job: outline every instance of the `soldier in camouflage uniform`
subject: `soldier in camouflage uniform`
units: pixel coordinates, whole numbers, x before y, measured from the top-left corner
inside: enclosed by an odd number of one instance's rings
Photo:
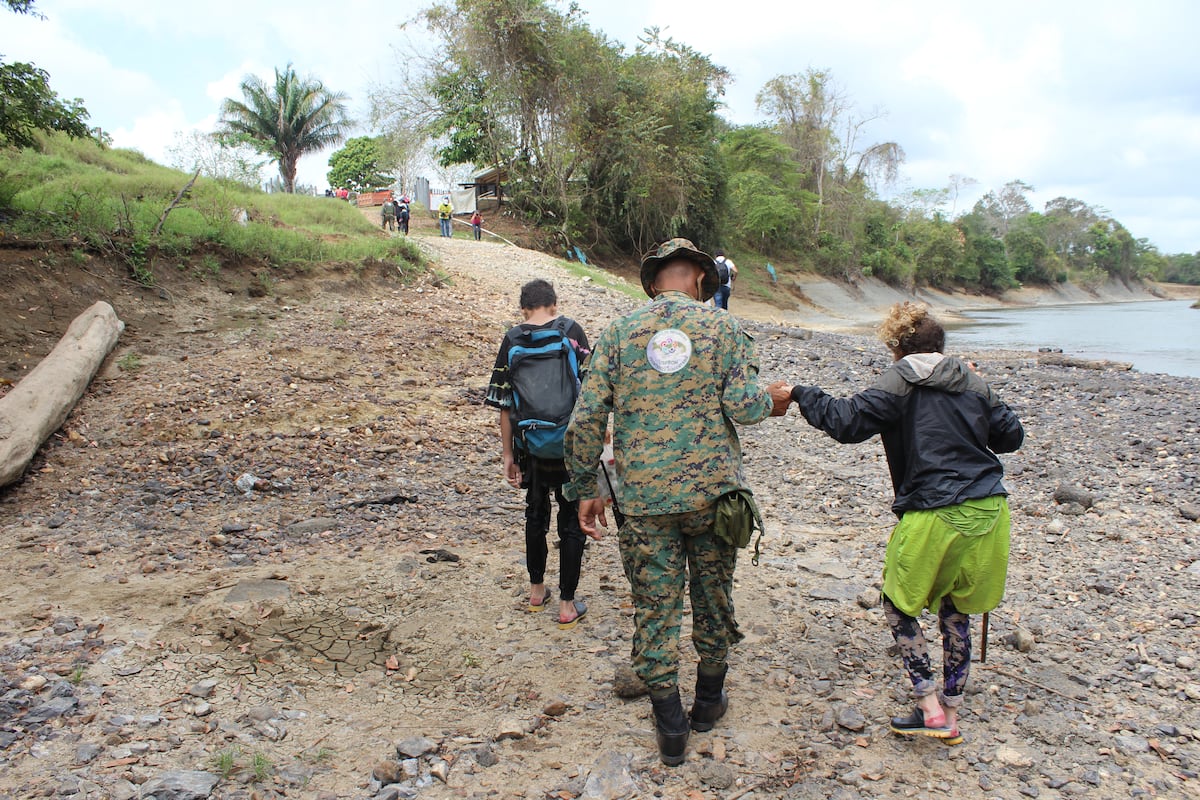
[[[678,647],[685,581],[689,580],[693,620],[692,640],[700,658],[690,729],[708,731],[728,708],[724,684],[727,652],[742,638],[736,623],[731,592],[737,549],[714,536],[717,499],[729,492],[747,487],[741,464],[741,448],[734,424],[754,424],[787,408],[774,409],[768,387],[760,386],[753,342],[730,313],[702,304],[714,294],[719,280],[714,260],[685,239],[672,239],[644,258],[641,271],[642,286],[653,301],[607,327],[594,348],[565,442],[567,469],[576,478],[571,491],[580,497],[580,523],[586,534],[597,536],[596,521],[607,527],[602,500],[592,496],[609,413],[614,415],[613,446],[621,486],[617,502],[627,519],[618,532],[619,548],[635,608],[632,666],[650,689],[660,756],[668,766],[682,763],[689,731],[678,689]]]

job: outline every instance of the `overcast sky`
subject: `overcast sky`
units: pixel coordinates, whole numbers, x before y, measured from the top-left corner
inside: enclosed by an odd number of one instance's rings
[[[1183,0],[982,3],[875,0],[708,6],[688,0],[579,0],[592,27],[632,48],[643,29],[656,25],[733,72],[724,115],[737,124],[758,122],[754,94],[773,76],[826,68],[863,114],[879,108],[887,113],[865,130],[866,141],[897,141],[908,154],[901,181],[908,188],[943,188],[952,173],[976,178],[980,186],[966,201],[1017,178],[1035,187],[1034,207],[1063,194],[1102,208],[1167,253],[1200,251],[1200,61],[1195,54],[1195,34],[1200,28],[1200,4]],[[221,99],[234,95],[247,72],[267,76],[287,63],[350,95],[356,119],[367,119],[367,89],[398,73],[393,45],[402,40],[397,26],[428,3],[354,0],[207,0],[183,4],[159,0],[37,0],[45,21],[0,11],[0,52],[6,60],[30,60],[51,73],[51,85],[63,97],[83,97],[93,123],[111,133],[117,146],[132,147],[163,163],[178,131],[213,130]],[[299,180],[324,189],[327,154],[302,159]]]

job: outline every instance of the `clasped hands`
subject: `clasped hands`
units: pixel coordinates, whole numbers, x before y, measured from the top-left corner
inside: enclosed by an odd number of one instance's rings
[[[791,393],[793,386],[786,383],[786,381],[780,380],[770,384],[767,388],[772,400],[773,406],[771,416],[776,417],[785,415],[792,401]]]

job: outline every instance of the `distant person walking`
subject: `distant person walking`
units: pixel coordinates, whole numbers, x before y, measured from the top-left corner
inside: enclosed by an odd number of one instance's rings
[[[396,206],[392,199],[386,200],[381,208],[381,225],[384,230],[395,231],[396,213]]]
[[[397,203],[396,216],[397,226],[404,235],[408,235],[409,231],[410,211],[409,199],[405,196]]]
[[[717,268],[720,284],[713,297],[714,303],[718,308],[728,310],[734,281],[737,275],[737,268],[733,261],[727,258],[723,250],[717,249],[714,255],[714,260]]]
[[[440,236],[449,238],[452,237],[452,223],[453,207],[447,194],[443,199],[437,210],[440,229]]]
[[[481,236],[483,220],[478,210],[476,210],[471,217],[470,221],[474,238],[477,242],[481,240]]]

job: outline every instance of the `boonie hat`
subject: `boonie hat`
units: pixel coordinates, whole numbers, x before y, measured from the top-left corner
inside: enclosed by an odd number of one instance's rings
[[[691,261],[703,269],[704,277],[701,286],[701,300],[706,301],[713,296],[720,285],[720,280],[715,262],[710,255],[698,249],[690,240],[683,238],[673,238],[659,245],[642,258],[640,276],[644,291],[649,297],[654,298],[653,282],[660,267],[673,260],[682,259]]]

